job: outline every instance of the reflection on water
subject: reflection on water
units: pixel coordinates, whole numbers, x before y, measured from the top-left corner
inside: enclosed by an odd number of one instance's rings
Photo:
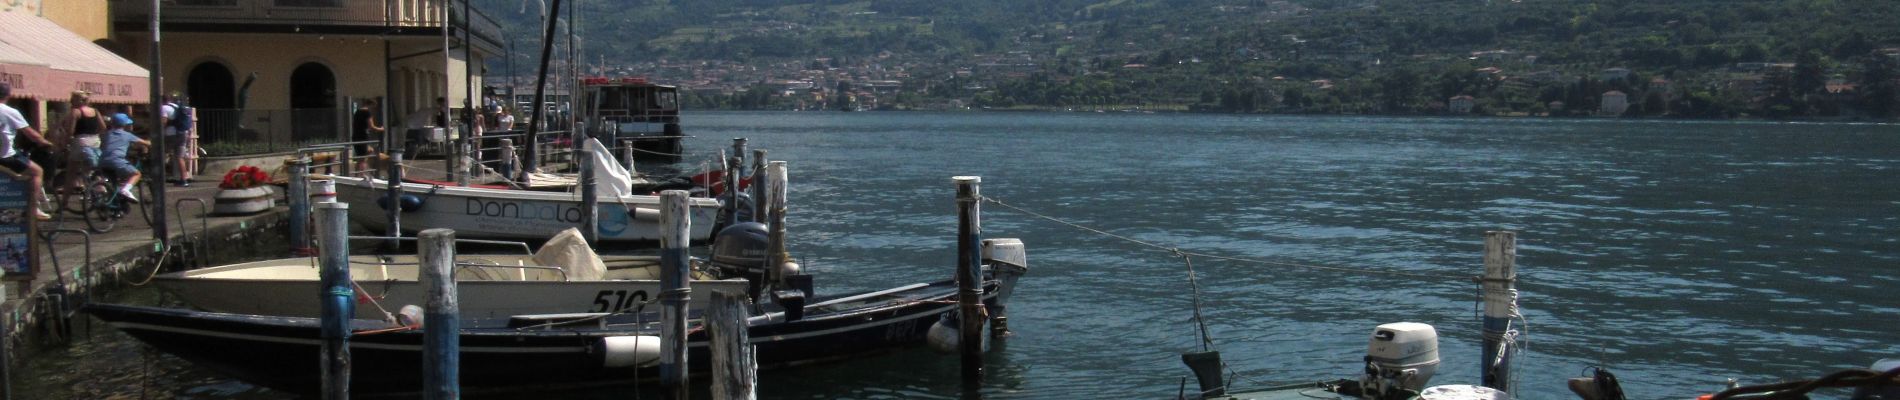
[[[954,175],[983,175],[986,196],[1116,234],[1202,253],[1294,263],[1464,276],[1479,273],[1484,230],[1518,230],[1521,285],[1532,353],[1517,363],[1520,398],[1569,398],[1561,381],[1596,363],[1611,367],[1634,398],[1686,398],[1718,389],[1729,377],[1752,383],[1810,377],[1900,354],[1899,310],[1891,300],[1900,229],[1895,126],[1878,125],[1167,115],[844,113],[706,113],[689,118],[687,149],[704,155],[741,136],[791,165],[791,249],[824,292],[878,289],[948,276],[954,267]],[[988,355],[991,373],[981,392],[988,398],[1154,398],[1174,396],[1188,373],[1177,354],[1199,349],[1182,263],[1165,253],[985,205],[985,234],[1025,239],[1032,268],[1013,302],[1008,349]],[[1439,327],[1442,362],[1436,384],[1476,382],[1479,334],[1471,284],[1406,276],[1348,273],[1197,259],[1209,327],[1241,387],[1348,377],[1358,371],[1367,333],[1379,323],[1416,320]],[[282,396],[216,377],[96,327],[92,340],[40,352],[16,381],[45,398],[139,397],[140,390],[181,398],[269,398]],[[763,398],[953,398],[960,393],[955,358],[913,348],[873,357],[762,374]],[[561,393],[560,398],[626,398],[627,388]]]

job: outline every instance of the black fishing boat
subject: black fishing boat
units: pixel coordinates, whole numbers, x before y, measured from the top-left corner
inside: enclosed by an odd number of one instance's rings
[[[625,383],[658,377],[660,317],[657,309],[616,314],[564,314],[464,320],[460,331],[461,385],[470,391],[589,386]],[[168,353],[241,380],[292,393],[314,393],[320,388],[320,321],[315,318],[261,316],[139,306],[95,304],[84,310],[139,340]],[[762,370],[839,359],[924,343],[933,324],[956,309],[956,282],[948,280],[908,285],[880,291],[813,298],[793,313],[781,308],[750,318],[748,331]],[[400,394],[420,390],[424,336],[421,330],[404,329],[388,322],[354,319],[349,347],[353,356],[351,391],[361,394]],[[1000,264],[1002,275],[986,274],[984,302],[995,307],[1005,302],[1019,268]],[[707,332],[700,328],[697,313],[691,313],[688,356],[700,361],[708,358]],[[693,373],[704,373],[708,362],[692,362]]]
[[[705,272],[751,278],[746,329],[759,369],[769,369],[840,359],[929,342],[941,347],[958,337],[955,322],[963,293],[991,327],[982,333],[1000,334],[1007,331],[1007,305],[1018,279],[1029,270],[1021,240],[1005,238],[978,240],[977,230],[961,231],[960,242],[969,244],[957,265],[975,286],[963,292],[958,279],[904,285],[870,292],[814,296],[812,275],[802,274],[783,247],[784,168],[774,164],[769,209],[776,209],[768,235],[763,223],[745,222],[723,229],[709,261],[690,260]],[[459,323],[459,382],[465,391],[512,390],[620,384],[659,377],[663,326],[664,307],[647,307],[650,298],[623,293],[608,298],[596,297],[600,311],[462,319]],[[90,305],[83,310],[155,348],[232,377],[291,393],[315,393],[322,389],[323,322],[319,318],[220,313],[180,309],[122,305]],[[401,394],[421,391],[426,327],[418,325],[420,309],[387,320],[356,319],[349,322],[349,391],[362,394]],[[710,343],[699,309],[685,309],[687,359],[708,360]],[[969,227],[975,227],[974,185],[960,195]],[[707,372],[708,362],[687,362],[689,368]],[[683,223],[674,234],[685,236]]]

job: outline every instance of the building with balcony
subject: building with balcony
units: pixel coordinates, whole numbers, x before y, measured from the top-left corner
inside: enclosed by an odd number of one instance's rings
[[[437,97],[458,108],[482,87],[484,59],[503,54],[501,30],[492,18],[450,0],[168,0],[160,8],[162,70],[165,92],[185,94],[198,112],[200,143],[213,155],[239,155],[289,151],[306,144],[347,140],[350,112],[358,101],[382,97],[383,122],[404,121],[407,114],[435,112]],[[134,60],[149,60],[149,25],[153,4],[150,0],[111,0],[112,28],[120,43],[127,43],[122,53]]]

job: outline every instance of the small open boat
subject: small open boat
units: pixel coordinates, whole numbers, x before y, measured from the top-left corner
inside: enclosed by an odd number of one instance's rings
[[[645,303],[661,293],[658,256],[597,256],[587,247],[575,229],[555,236],[535,254],[457,255],[455,277],[460,295],[463,318],[562,313],[615,312]],[[321,307],[316,296],[286,296],[282,293],[319,293],[320,283],[316,257],[301,257],[259,261],[161,274],[153,279],[160,287],[180,296],[187,304],[207,311],[274,316],[317,317]],[[351,256],[351,276],[358,287],[357,319],[382,319],[406,305],[424,305],[427,291],[418,283],[418,263],[415,255]],[[692,284],[697,290],[745,294],[750,283],[742,279],[718,280],[709,272],[694,275]],[[702,307],[709,296],[693,297],[693,307]]]
[[[460,323],[460,381],[465,391],[507,390],[616,384],[657,377],[661,310],[634,306],[613,312],[523,315],[489,318],[464,318]],[[925,343],[935,325],[957,309],[958,284],[953,280],[903,285],[883,290],[804,298],[804,303],[778,301],[756,306],[747,329],[760,369],[780,368],[862,355]],[[321,322],[315,318],[223,313],[128,305],[90,304],[85,311],[146,344],[199,365],[245,381],[293,393],[315,393],[320,387]],[[351,392],[361,394],[403,394],[420,390],[424,333],[383,320],[356,319],[351,322]],[[997,254],[985,256],[981,299],[987,307],[1001,311],[1023,272],[1021,247],[997,246]],[[708,360],[708,334],[701,328],[699,308],[688,308],[688,358]],[[693,374],[706,374],[710,362],[688,362]],[[694,281],[692,298],[709,297],[698,294],[707,281]],[[990,315],[1000,328],[1005,318],[999,313]],[[462,282],[457,289],[466,290],[470,282]]]
[[[1424,399],[1449,400],[1504,400],[1512,398],[1508,392],[1510,362],[1520,348],[1517,344],[1518,331],[1511,328],[1514,320],[1521,319],[1516,301],[1515,234],[1510,232],[1489,232],[1485,242],[1484,273],[1479,279],[1484,300],[1483,327],[1484,346],[1481,357],[1481,385],[1444,385],[1427,387],[1439,364],[1437,332],[1432,325],[1413,322],[1388,323],[1378,326],[1371,335],[1364,361],[1364,373],[1356,378],[1251,389],[1246,391],[1231,391],[1222,373],[1226,366],[1221,360],[1219,353],[1212,350],[1182,354],[1182,360],[1193,371],[1201,389],[1198,394],[1180,393],[1176,398],[1216,400],[1257,400],[1368,399],[1391,400]]]
[[[644,312],[566,316],[585,322],[561,324],[541,316],[463,320],[460,333],[460,383],[467,389],[612,384],[657,377],[660,316],[656,307]],[[87,306],[84,310],[145,343],[199,365],[242,380],[293,393],[315,393],[319,388],[320,323],[317,318],[256,316],[149,307],[104,304]],[[787,320],[782,310],[751,319],[748,330],[762,369],[843,358],[923,342],[933,322],[955,308],[956,283],[944,281],[902,286],[889,290],[817,298],[803,309],[803,318]],[[359,394],[419,391],[424,333],[414,330],[368,334],[396,326],[379,321],[357,319],[351,329],[358,332],[349,342],[353,368],[350,389]],[[694,314],[689,315],[689,358],[707,361],[707,337]],[[986,288],[986,299],[993,302],[998,289],[994,280]],[[691,362],[689,366],[704,374],[708,362]]]

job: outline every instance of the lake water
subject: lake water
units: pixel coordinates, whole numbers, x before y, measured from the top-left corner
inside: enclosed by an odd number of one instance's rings
[[[1529,353],[1516,366],[1520,399],[1572,398],[1561,381],[1599,364],[1617,373],[1633,399],[1687,398],[1719,390],[1729,377],[1748,383],[1811,377],[1900,355],[1900,267],[1900,126],[1879,125],[1645,121],[1102,114],[916,113],[695,113],[687,118],[688,150],[703,156],[742,136],[791,166],[790,248],[825,292],[867,290],[948,277],[954,269],[955,213],[953,175],[980,175],[985,196],[1076,224],[1192,252],[1274,262],[1265,264],[1196,258],[1207,326],[1242,387],[1354,377],[1374,325],[1411,320],[1437,325],[1443,362],[1434,384],[1476,383],[1479,361],[1475,286],[1462,278],[1480,273],[1484,231],[1516,230]],[[981,393],[995,399],[1172,398],[1187,375],[1178,353],[1200,349],[1186,267],[1170,253],[984,204],[984,234],[1025,240],[1031,266],[1010,309],[1014,336],[988,357],[991,373]],[[14,378],[34,398],[84,397],[282,398],[154,353],[101,326],[90,339],[66,348],[45,349]],[[919,349],[762,375],[762,398],[957,398],[956,358]],[[622,390],[559,394],[567,398],[628,398]],[[1301,266],[1408,273],[1350,272]]]

